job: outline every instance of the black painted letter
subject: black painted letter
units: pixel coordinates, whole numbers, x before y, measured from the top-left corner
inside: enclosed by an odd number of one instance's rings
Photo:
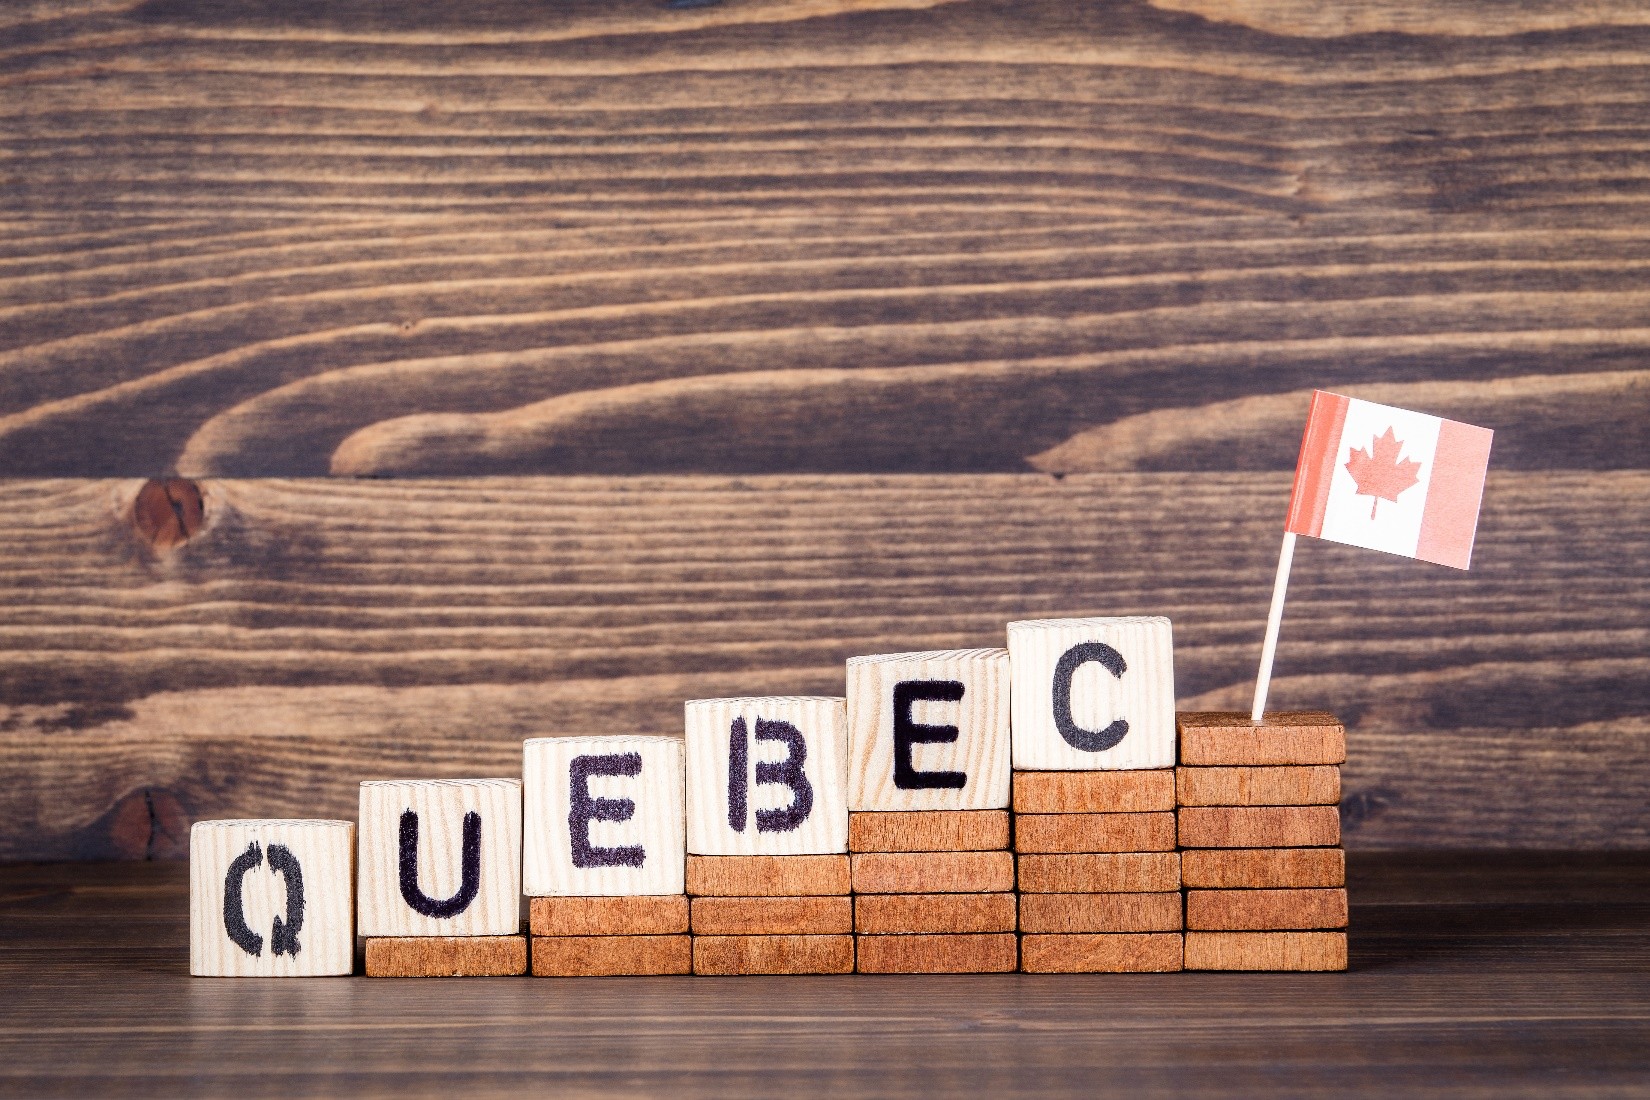
[[[920,772],[913,767],[912,746],[921,743],[948,743],[957,741],[959,731],[957,726],[920,724],[912,721],[911,710],[915,701],[958,702],[964,697],[965,686],[959,681],[935,680],[931,681],[903,681],[894,685],[893,695],[894,781],[897,789],[960,789],[966,786],[967,774],[959,771]]]
[[[642,762],[640,753],[632,753],[575,757],[570,764],[570,804],[569,821],[572,861],[577,869],[614,866],[642,867],[646,858],[643,846],[598,847],[591,844],[589,830],[592,821],[623,822],[631,819],[635,811],[634,800],[626,798],[612,799],[592,796],[587,783],[591,776],[635,777],[641,773]]]
[[[246,874],[263,863],[263,853],[258,843],[253,840],[244,852],[231,862],[225,880],[223,915],[225,929],[231,941],[248,954],[257,957],[262,955],[263,937],[252,931],[245,921],[243,901],[243,884]]]
[[[792,804],[782,809],[760,809],[755,813],[758,832],[790,832],[807,820],[813,806],[814,792],[804,770],[807,753],[806,741],[799,729],[791,723],[778,720],[765,720],[757,717],[755,735],[757,741],[777,741],[787,745],[787,757],[779,762],[759,761],[755,767],[755,780],[757,784],[772,783],[789,787],[793,795]]]
[[[730,827],[737,832],[744,832],[748,817],[748,766],[749,744],[748,729],[743,717],[735,717],[730,727],[728,785],[728,819]]]
[[[1097,662],[1120,679],[1127,667],[1122,655],[1113,647],[1101,642],[1085,642],[1071,648],[1059,658],[1053,677],[1053,717],[1060,736],[1073,747],[1083,751],[1098,752],[1109,749],[1120,743],[1129,730],[1129,724],[1124,718],[1115,719],[1103,730],[1093,731],[1078,727],[1072,716],[1071,693],[1073,677],[1080,666],[1089,662]]]
[[[401,894],[409,906],[422,915],[434,918],[448,918],[462,913],[476,898],[480,884],[481,837],[482,823],[480,815],[473,811],[466,813],[462,823],[461,881],[458,891],[450,898],[443,900],[432,899],[422,892],[418,880],[418,850],[419,820],[416,811],[407,808],[400,817],[399,850],[399,877]]]
[[[285,955],[296,956],[301,949],[297,936],[303,925],[305,905],[304,885],[300,863],[286,846],[272,843],[266,852],[271,873],[279,873],[285,881],[286,901],[286,916],[284,921],[280,916],[274,917],[271,938],[272,953],[276,956]]]

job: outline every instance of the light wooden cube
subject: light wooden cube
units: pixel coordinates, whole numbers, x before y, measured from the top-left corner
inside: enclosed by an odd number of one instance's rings
[[[619,896],[683,894],[685,881],[684,757],[682,740],[670,736],[616,736],[531,738],[524,743],[525,819],[525,889],[528,896]]]
[[[354,945],[353,908],[355,825],[347,821],[276,820],[219,820],[195,822],[190,832],[190,973],[197,976],[299,976],[346,975],[352,972]]]
[[[358,913],[359,934],[365,937],[462,936],[512,935],[520,931],[522,824],[521,783],[513,779],[368,781],[361,784]]]
[[[846,853],[848,832],[846,700],[816,696],[695,700],[685,703],[687,771],[687,851],[696,855],[776,855]]]
[[[1176,740],[1172,632],[1168,618],[1153,616],[1020,621],[1008,623],[1008,647],[1012,662],[1013,768],[1020,770],[1124,770],[1170,768],[1176,763]]]
[[[847,662],[849,745],[849,809],[855,811],[975,810],[1008,808],[1010,801],[1009,654],[1001,648],[854,657]]]

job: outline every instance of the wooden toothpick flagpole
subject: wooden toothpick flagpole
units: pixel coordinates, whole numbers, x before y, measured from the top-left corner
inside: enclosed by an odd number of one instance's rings
[[[1294,549],[1297,536],[1293,531],[1286,531],[1282,541],[1251,715],[1251,721],[1258,723],[1262,721],[1269,688],[1278,639]]]

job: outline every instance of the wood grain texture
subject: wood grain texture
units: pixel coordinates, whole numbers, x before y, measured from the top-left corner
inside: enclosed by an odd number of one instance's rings
[[[1179,841],[1181,848],[1289,848],[1339,845],[1341,840],[1340,809],[1332,806],[1273,806],[1269,807],[1184,807],[1177,811]]]
[[[978,933],[1014,932],[1017,927],[1016,895],[1004,892],[964,894],[865,894],[854,897],[854,931],[859,935]]]
[[[202,531],[164,554],[136,542],[128,512],[142,482],[1,481],[0,769],[0,859],[181,857],[190,820],[218,817],[354,817],[361,779],[518,774],[524,739],[546,735],[680,734],[683,699],[726,695],[843,692],[843,659],[880,648],[991,645],[1014,618],[1123,611],[1168,612],[1176,623],[1176,676],[1184,710],[1242,707],[1252,691],[1287,475],[1237,473],[949,478],[536,479],[465,482],[207,481]],[[1332,545],[1300,546],[1273,690],[1280,709],[1332,706],[1350,725],[1343,805],[1349,846],[1650,846],[1643,777],[1650,774],[1650,683],[1643,674],[1650,571],[1650,480],[1639,474],[1491,473],[1474,571],[1462,574]]]
[[[524,975],[528,968],[528,936],[522,934],[470,937],[434,936],[365,939],[364,971],[367,977],[494,977]]]
[[[687,862],[687,891],[689,895],[734,897],[763,896],[791,897],[796,896],[846,895],[850,892],[850,856],[843,855],[756,856],[689,856]]]
[[[1323,712],[1267,712],[1261,725],[1254,725],[1246,712],[1185,712],[1179,715],[1180,764],[1205,766],[1258,765],[1339,765],[1347,759],[1345,729],[1334,715]]]
[[[527,738],[522,747],[524,810],[523,883],[529,896],[679,896],[685,891],[685,768],[682,741],[672,737],[614,735],[594,737]]]
[[[686,934],[690,927],[690,909],[686,895],[635,895],[631,896],[553,897],[541,896],[529,898],[529,925],[533,936],[652,935]]]
[[[846,671],[849,729],[849,807],[852,812],[968,811],[1007,808],[1011,797],[1010,661],[1005,648],[883,654],[848,658]],[[905,684],[925,686],[904,690],[934,692],[961,690],[959,696],[910,699],[903,708],[896,706],[895,694]],[[906,720],[913,724],[904,751],[896,749],[895,725]],[[902,779],[897,771],[908,767],[912,774]]]
[[[1008,851],[966,852],[858,853],[851,855],[853,892],[857,894],[989,893],[1011,891],[1015,881],[1015,857]]]
[[[1008,646],[1012,662],[1013,768],[1028,771],[1136,770],[1171,768],[1176,762],[1174,654],[1171,623],[1164,615],[1025,620],[1008,623]]]
[[[1019,925],[1021,933],[1036,934],[1140,933],[1179,932],[1184,926],[1182,895],[1178,892],[1154,893],[1027,893],[1019,896]]]
[[[531,946],[531,974],[538,977],[598,977],[683,975],[692,974],[692,936],[682,935],[653,935],[533,936]]]
[[[1053,853],[1171,851],[1176,847],[1176,815],[1170,811],[1149,813],[1084,814],[1015,814],[1014,849],[1020,853]]]
[[[842,853],[848,850],[847,773],[848,769],[847,708],[843,698],[772,697],[690,700],[685,703],[685,747],[687,763],[687,852],[696,855],[782,855]],[[736,779],[731,773],[735,723],[739,723],[741,773]],[[779,766],[782,778],[796,770],[796,778],[758,782],[765,767]],[[764,738],[763,722],[786,724],[788,728]],[[741,809],[736,827],[730,800],[737,784]],[[800,736],[799,748],[774,738]],[[780,818],[765,825],[770,815]]]
[[[852,899],[846,896],[816,896],[808,897],[697,897],[692,900],[691,928],[695,935],[728,936],[798,934],[817,935],[850,933],[854,931]]]
[[[1028,973],[1154,973],[1175,972],[1183,969],[1183,936],[1177,932],[1137,933],[1032,934],[1021,937],[1021,969]]]
[[[1176,773],[1176,798],[1179,806],[1339,805],[1341,793],[1340,767],[1330,765],[1294,767],[1239,767],[1177,768]]]
[[[1181,886],[1180,857],[1178,852],[1150,853],[1024,855],[1017,858],[1017,887],[1023,893],[1158,893],[1179,890]]]
[[[852,813],[849,819],[849,851],[854,852],[896,852],[992,850],[1008,849],[1010,841],[1010,814],[1004,810],[976,811],[897,811]]]
[[[459,937],[511,935],[520,931],[522,883],[522,791],[518,779],[368,781],[360,785],[358,836],[357,934],[366,937],[450,936]],[[403,880],[403,817],[409,811],[416,816],[416,883]],[[473,880],[464,860],[471,814],[478,824],[479,856]],[[457,906],[454,912],[430,914],[415,909],[406,894],[409,884],[421,893],[424,904]]]
[[[858,954],[857,972],[864,974],[977,974],[1013,972],[1018,966],[1018,939],[1012,932],[950,935],[877,935],[856,937]]]
[[[853,935],[697,935],[693,938],[693,973],[707,976],[850,974],[854,971],[856,943]]]
[[[1273,849],[1188,850],[1181,853],[1182,877],[1187,888],[1283,888],[1338,887],[1346,884],[1346,853],[1340,848]]]
[[[351,974],[354,955],[355,824],[348,821],[302,820],[217,820],[196,822],[191,830],[188,903],[188,974],[211,977],[303,977]],[[228,924],[237,918],[244,925],[233,938]],[[270,848],[276,848],[280,864],[271,864]],[[230,891],[239,889],[239,905]]]
[[[1338,929],[1346,928],[1348,917],[1347,891],[1343,888],[1327,889],[1232,889],[1210,890],[1191,889],[1186,892],[1185,925],[1188,930],[1289,930]]]
[[[314,981],[207,981],[187,977],[187,867],[172,862],[0,866],[0,1039],[6,1092],[27,1096],[186,1097],[329,1095],[406,1098],[410,1091],[482,1098],[645,1091],[690,1100],[817,1092],[824,1073],[836,1098],[929,1097],[938,1081],[1008,1100],[1092,1098],[1097,1079],[1118,1090],[1210,1100],[1278,1096],[1281,1072],[1288,1092],[1384,1100],[1396,1091],[1463,1100],[1491,1095],[1519,1100],[1568,1100],[1642,1092],[1650,995],[1650,855],[1625,852],[1352,852],[1348,854],[1353,908],[1349,974],[1196,974],[752,979],[620,978],[551,985],[519,978],[457,982],[380,982],[361,977]]]
[[[1185,937],[1185,969],[1190,970],[1288,971],[1337,971],[1347,969],[1348,950],[1346,933],[1325,931],[1188,931]]]
[[[1013,804],[1016,814],[1146,812],[1172,810],[1175,806],[1175,782],[1173,769],[1117,772],[1086,771],[1078,772],[1015,772],[1013,780]]]
[[[22,17],[4,26],[4,126],[0,468],[25,474],[244,474],[1016,469],[1089,430],[1122,424],[1123,443],[1060,459],[1142,466],[1288,465],[1294,442],[1255,427],[1266,415],[1210,417],[1216,430],[1176,448],[1138,417],[1354,382],[1441,385],[1501,432],[1504,461],[1523,466],[1640,467],[1645,440],[1645,80],[1650,28],[1629,0],[1584,5],[1230,3],[1218,0],[1104,4],[809,0],[718,5],[473,3],[459,16],[440,4],[227,7],[198,0],[128,0]]]

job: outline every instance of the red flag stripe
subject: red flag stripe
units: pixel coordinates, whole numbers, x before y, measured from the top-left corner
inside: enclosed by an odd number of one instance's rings
[[[1350,400],[1346,397],[1322,391],[1314,391],[1298,459],[1295,479],[1286,521],[1286,531],[1320,537],[1331,481]]]
[[[1442,420],[1415,555],[1420,559],[1461,569],[1469,568],[1493,431],[1451,420]]]

